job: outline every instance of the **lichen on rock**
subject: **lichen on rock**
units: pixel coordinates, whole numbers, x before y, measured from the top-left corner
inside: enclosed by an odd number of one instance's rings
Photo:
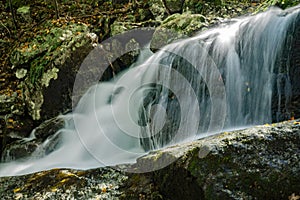
[[[27,70],[22,68],[21,69],[17,69],[16,73],[15,73],[17,78],[20,79],[24,78],[26,76],[27,72]]]
[[[25,103],[27,106],[28,111],[33,120],[39,120],[41,117],[41,113],[40,115],[41,109],[41,107],[44,101],[43,92],[42,94],[41,86],[37,85],[35,87],[32,84],[28,83],[29,84],[24,84],[24,97]],[[33,87],[35,88],[33,91]]]
[[[58,76],[59,69],[54,67],[55,68],[50,69],[46,72],[43,75],[41,81],[42,86],[48,87],[51,80],[52,79],[56,80]]]

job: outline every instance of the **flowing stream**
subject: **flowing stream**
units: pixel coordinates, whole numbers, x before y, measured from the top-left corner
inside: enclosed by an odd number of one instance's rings
[[[65,127],[56,133],[60,138],[59,144],[54,151],[46,155],[38,149],[30,159],[5,163],[0,164],[0,176],[8,176],[25,174],[55,168],[66,168],[87,169],[126,163],[133,163],[139,157],[145,154],[150,150],[161,148],[166,146],[196,139],[225,130],[272,122],[272,102],[275,90],[280,102],[288,100],[291,93],[288,64],[280,65],[280,59],[289,44],[289,39],[296,23],[299,18],[299,9],[294,8],[284,11],[276,8],[272,8],[266,12],[251,16],[234,19],[217,27],[201,33],[193,37],[181,40],[168,45],[152,55],[149,49],[142,51],[140,58],[135,66],[122,73],[115,79],[109,82],[103,82],[93,86],[85,93],[72,113],[61,117],[66,121]],[[282,107],[278,106],[277,114],[281,112]],[[287,98],[281,99],[282,94]]]

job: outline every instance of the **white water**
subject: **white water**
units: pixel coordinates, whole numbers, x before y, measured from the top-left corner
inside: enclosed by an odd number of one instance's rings
[[[272,9],[267,12],[253,16],[236,19],[230,24],[210,30],[193,37],[168,45],[141,64],[124,72],[114,81],[95,85],[83,96],[75,110],[70,115],[62,116],[66,122],[65,128],[60,130],[61,139],[59,147],[51,153],[40,158],[0,164],[0,176],[8,176],[25,174],[53,168],[67,168],[86,169],[110,165],[134,162],[137,157],[144,155],[145,151],[141,144],[146,145],[148,150],[188,140],[190,138],[198,138],[229,128],[259,124],[271,121],[271,112],[272,90],[274,83],[274,70],[276,58],[281,52],[288,29],[294,21],[300,12],[296,10],[287,15],[278,9]],[[143,107],[143,99],[153,90],[159,93],[157,98]],[[173,120],[179,123],[175,130],[171,127],[164,129],[164,125],[168,120],[168,115],[175,116]],[[151,87],[153,83],[165,86],[158,91],[156,87]],[[143,126],[139,124],[141,116],[145,118]],[[177,103],[180,107],[175,109],[171,106]],[[186,61],[178,61],[178,56],[182,57]],[[184,64],[189,61],[190,69]],[[175,94],[170,96],[169,90]],[[164,137],[158,134],[165,133]]]

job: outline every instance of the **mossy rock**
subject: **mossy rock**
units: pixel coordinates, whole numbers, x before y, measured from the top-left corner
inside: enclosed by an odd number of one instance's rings
[[[147,1],[147,2],[149,6],[149,10],[153,16],[155,20],[159,21],[163,21],[168,15],[167,9],[166,8],[162,0],[149,0],[151,1]]]
[[[10,58],[12,64],[17,73],[15,74],[21,79],[23,79],[22,86],[23,87],[25,103],[28,111],[33,120],[48,119],[57,115],[71,108],[71,101],[72,89],[76,74],[76,73],[85,57],[92,49],[92,41],[87,25],[71,23],[58,27],[53,24],[51,21],[45,23],[50,28],[38,32],[36,37],[26,43],[24,43],[14,50]],[[27,71],[27,73],[19,74],[20,70]]]
[[[190,36],[191,36],[197,32],[202,30],[208,26],[206,18],[202,15],[198,14],[192,14],[188,12],[187,13],[179,14],[174,14],[165,19],[159,27],[157,27],[152,40],[151,44],[151,48],[154,47],[161,47],[174,41],[183,38]]]
[[[183,7],[185,0],[165,0],[165,5],[168,10],[170,14],[173,13],[178,13],[182,12],[183,8]]]
[[[124,33],[125,32],[131,30],[135,28],[138,28],[138,26],[136,26],[132,23],[128,22],[122,22],[116,21],[110,26],[111,32],[111,36],[113,36]]]

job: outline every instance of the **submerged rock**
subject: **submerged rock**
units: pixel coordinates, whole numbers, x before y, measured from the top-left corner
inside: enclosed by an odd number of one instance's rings
[[[14,161],[15,160],[27,158],[41,145],[41,141],[29,141],[25,142],[21,140],[16,140],[18,141],[13,142],[6,146],[2,153],[1,161],[4,162]]]
[[[299,197],[300,178],[300,142],[300,120],[273,124],[269,124],[231,132],[225,132],[195,141],[177,145],[153,152],[138,159],[137,163],[130,165],[118,166],[117,169],[128,171],[121,172],[111,168],[93,169],[85,171],[58,169],[21,176],[0,178],[0,198],[5,199],[15,198],[30,199],[44,199],[67,198],[84,199],[88,198],[95,199],[99,198],[104,199],[288,199],[292,197]]]

